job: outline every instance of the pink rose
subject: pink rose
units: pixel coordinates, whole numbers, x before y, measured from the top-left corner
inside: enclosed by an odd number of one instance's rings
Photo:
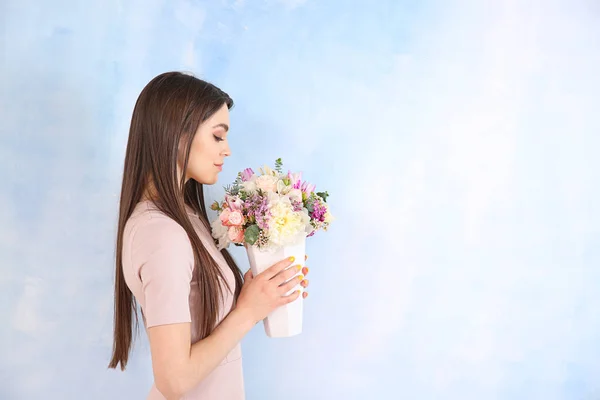
[[[265,192],[275,192],[278,179],[277,177],[270,175],[260,175],[256,180],[256,186],[260,189]]]
[[[229,226],[229,216],[231,212],[230,210],[226,208],[226,209],[223,210],[219,216],[220,219],[222,224],[225,226]]]
[[[243,224],[244,220],[244,218],[241,212],[237,210],[235,210],[230,212],[228,217],[228,221],[231,226],[239,226]]]
[[[228,236],[231,241],[235,243],[243,243],[244,239],[244,231],[241,227],[237,226],[231,226],[228,231]]]
[[[230,209],[233,210],[239,210],[242,208],[243,202],[239,197],[235,196],[226,196],[226,202]]]

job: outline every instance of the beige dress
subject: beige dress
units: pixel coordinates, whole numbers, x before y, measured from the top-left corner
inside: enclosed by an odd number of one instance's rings
[[[123,243],[123,270],[126,282],[144,312],[144,323],[146,328],[167,324],[191,322],[197,318],[197,312],[194,308],[194,296],[199,295],[199,291],[192,279],[194,260],[191,244],[184,229],[173,220],[159,211],[151,201],[139,202],[125,227]],[[183,400],[245,400],[241,348],[239,342],[217,368],[195,387],[183,396]],[[230,287],[235,288],[234,276],[215,244],[210,232],[188,207],[188,212],[201,241],[219,265]],[[233,303],[233,294],[223,285],[224,300],[219,317],[220,322],[230,310]],[[154,384],[146,400],[165,400]],[[194,344],[199,338],[198,332],[192,327],[191,337]]]

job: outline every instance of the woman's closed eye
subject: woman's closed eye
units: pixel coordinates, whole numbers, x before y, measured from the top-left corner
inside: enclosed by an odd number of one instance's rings
[[[216,135],[213,135],[216,141],[218,142],[222,142],[224,139]]]

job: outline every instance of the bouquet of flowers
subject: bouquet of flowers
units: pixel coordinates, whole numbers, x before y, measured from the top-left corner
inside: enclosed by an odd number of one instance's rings
[[[237,246],[253,245],[262,250],[270,250],[292,244],[304,233],[306,238],[312,236],[319,230],[327,230],[333,219],[326,202],[328,195],[327,191],[315,193],[315,185],[302,180],[302,173],[282,172],[283,163],[280,158],[275,161],[275,169],[263,165],[257,175],[250,167],[239,173],[233,184],[225,186],[225,198],[222,202],[215,201],[210,208],[218,213],[218,218],[211,223],[212,233],[219,249],[227,248],[231,242]]]
[[[225,198],[222,202],[215,201],[210,208],[218,213],[218,217],[211,223],[212,233],[219,249],[227,248],[230,243],[246,248],[252,272],[255,276],[282,259],[292,256],[302,264],[304,259],[306,239],[320,230],[327,230],[333,219],[326,201],[328,196],[327,192],[315,192],[315,185],[302,180],[301,173],[283,172],[281,158],[276,160],[274,169],[265,166],[260,169],[259,174],[248,168],[238,174],[233,184],[225,187]],[[267,335],[271,337],[290,337],[302,332],[303,310],[302,296],[294,301],[276,309],[264,319],[264,327]]]

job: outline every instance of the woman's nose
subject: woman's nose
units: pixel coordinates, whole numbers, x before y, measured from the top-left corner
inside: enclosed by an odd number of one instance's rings
[[[230,156],[231,154],[231,150],[228,143],[227,145],[226,143],[225,148],[222,154],[225,156]]]

